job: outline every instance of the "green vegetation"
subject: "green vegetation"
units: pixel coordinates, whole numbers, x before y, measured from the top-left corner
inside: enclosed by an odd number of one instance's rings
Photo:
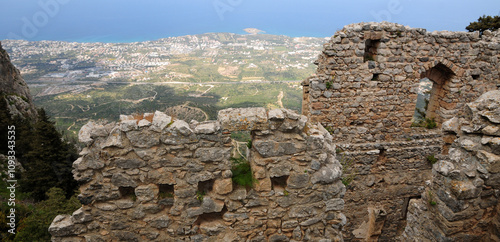
[[[16,201],[16,234],[14,235],[7,232],[6,217],[7,212],[10,208],[4,200],[0,206],[0,239],[3,241],[50,241],[50,236],[48,229],[51,223],[56,216],[60,214],[70,214],[82,206],[74,194],[71,198],[67,199],[64,190],[54,187],[47,191],[47,199],[38,203],[34,204],[28,200],[21,201],[21,200]],[[7,191],[2,190],[0,193],[2,197],[8,197]],[[2,187],[6,187],[4,181],[0,182]]]
[[[437,203],[434,199],[433,194],[429,189],[428,193],[429,199],[428,197],[429,201],[428,199],[430,205],[434,206],[438,204]]]
[[[357,174],[356,170],[354,166],[355,163],[353,158],[348,158],[345,154],[340,148],[336,148],[337,158],[341,164],[342,166],[342,176],[341,180],[343,184],[347,187],[349,186],[352,181],[356,178]]]
[[[205,195],[206,195],[204,191],[197,191],[196,194],[196,199],[201,202],[203,201]]]
[[[171,192],[159,192],[158,196],[159,196],[160,199],[171,198],[175,197],[173,196],[175,195]]]
[[[412,123],[411,126],[412,127],[424,127],[428,129],[433,129],[437,127],[437,123],[436,123],[434,118],[428,119],[430,118],[426,118],[422,120],[417,120]]]
[[[247,144],[247,148],[251,149],[252,147],[252,140],[250,139],[248,140],[246,146]]]
[[[500,28],[500,15],[494,16],[490,16],[482,15],[484,16],[478,18],[477,22],[472,22],[465,28],[470,32],[478,31],[482,34],[485,30],[489,30],[493,31]]]
[[[283,191],[284,196],[289,196],[289,192],[286,190]]]
[[[426,157],[427,161],[431,164],[435,164],[438,160],[437,157],[436,159],[433,153],[432,155],[430,155]]]
[[[15,177],[19,182],[17,185],[15,206],[10,206],[7,199],[10,195],[7,184],[3,178],[7,177],[5,164],[8,162],[2,161],[0,168],[1,174],[0,185],[0,241],[50,241],[48,227],[57,214],[70,214],[82,205],[76,198],[75,190],[78,184],[74,180],[71,172],[72,162],[76,160],[77,154],[74,143],[70,143],[57,130],[53,123],[43,109],[38,111],[39,115],[36,120],[18,117],[11,117],[6,106],[5,95],[0,95],[0,140],[7,144],[8,126],[15,125],[15,135],[16,139],[15,156],[24,169],[16,168]],[[7,213],[12,208],[16,209],[16,235],[8,233],[7,222]],[[0,147],[0,154],[8,154],[9,148],[5,145]]]
[[[246,159],[242,158],[231,158],[232,162],[233,162],[231,172],[232,170],[232,180],[235,184],[249,188],[253,187],[255,180],[252,173],[250,164],[249,163]]]

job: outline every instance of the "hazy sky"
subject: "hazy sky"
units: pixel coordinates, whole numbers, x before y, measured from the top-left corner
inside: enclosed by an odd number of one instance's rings
[[[411,26],[425,28],[430,31],[439,30],[465,31],[465,26],[482,15],[500,15],[500,0],[477,0],[473,1],[455,0],[349,0],[342,1],[332,0],[177,0],[23,0],[0,0],[0,39],[17,38],[32,40],[48,39],[53,40],[90,41],[128,41],[154,39],[163,37],[212,32],[229,32],[242,33],[243,28],[252,27],[260,29],[272,34],[283,34],[293,36],[308,36],[325,37],[330,36],[347,24],[356,22],[389,21]]]

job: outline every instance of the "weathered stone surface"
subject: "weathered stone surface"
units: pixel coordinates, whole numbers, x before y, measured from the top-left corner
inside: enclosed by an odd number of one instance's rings
[[[111,183],[116,186],[119,187],[137,187],[137,183],[129,176],[125,174],[118,173],[114,173],[111,179]]]
[[[203,162],[216,162],[229,159],[230,153],[230,149],[226,148],[199,148],[201,149],[197,149],[195,153],[195,157],[197,157]]]
[[[231,178],[227,178],[229,179],[219,179],[214,182],[214,191],[219,194],[224,195],[229,193],[232,192],[233,188],[233,183]]]
[[[314,184],[318,183],[327,184],[332,183],[340,179],[342,172],[341,168],[337,165],[333,164],[329,164],[312,174],[311,181]]]
[[[159,131],[160,131],[166,128],[170,123],[171,125],[172,118],[164,113],[159,111],[154,112],[154,116],[152,122],[153,127]]]
[[[129,139],[131,143],[134,147],[145,148],[149,148],[155,145],[158,145],[160,141],[159,134],[156,132],[151,131],[147,130],[138,130],[134,131],[130,131],[126,133],[127,138]]]
[[[75,231],[75,226],[71,219],[72,218],[68,215],[58,215],[53,221],[49,227],[49,233],[53,236],[65,236],[74,235]]]
[[[153,227],[159,229],[167,228],[171,222],[171,220],[167,215],[163,215],[163,216],[158,217],[145,221],[147,222]]]
[[[176,120],[166,129],[172,132],[182,134],[180,135],[188,136],[194,132],[192,131],[189,125],[189,124],[182,120]]]
[[[218,114],[219,120],[221,124],[221,128],[227,130],[231,131],[242,130],[260,130],[268,128],[268,120],[267,113],[265,108],[256,108],[236,109],[231,109],[220,110]]]
[[[197,125],[194,131],[197,134],[213,134],[220,130],[220,125],[218,122],[214,121],[207,121],[209,122],[204,122]]]
[[[137,200],[140,202],[145,202],[150,201],[157,197],[159,192],[158,187],[158,186],[151,184],[149,185],[140,185],[135,188],[135,195],[137,196]]]

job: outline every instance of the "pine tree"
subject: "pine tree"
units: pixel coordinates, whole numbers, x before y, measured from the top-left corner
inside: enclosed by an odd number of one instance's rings
[[[479,17],[478,21],[474,22],[472,22],[465,28],[470,32],[478,31],[482,34],[485,30],[490,30],[492,31],[500,28],[500,16],[488,16],[484,15],[481,17]]]
[[[61,188],[65,191],[67,196],[71,196],[77,184],[72,177],[71,169],[71,165],[76,155],[71,146],[63,141],[61,135],[56,129],[53,122],[49,120],[49,118],[42,108],[39,112],[38,120],[34,126],[33,134],[31,140],[30,150],[23,156],[23,166],[25,170],[20,184],[23,191],[31,193],[33,198],[37,200],[44,200],[46,192],[53,187],[57,187]]]

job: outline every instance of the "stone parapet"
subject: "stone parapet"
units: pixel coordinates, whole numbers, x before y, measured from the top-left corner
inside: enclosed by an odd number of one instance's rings
[[[317,241],[327,238],[331,241],[342,241],[341,231],[347,220],[341,212],[344,206],[343,196],[346,188],[341,181],[342,167],[335,157],[335,147],[332,143],[332,136],[319,124],[312,124],[306,117],[285,109],[266,110],[262,108],[220,110],[218,120],[199,123],[177,120],[160,112],[138,115],[122,116],[119,123],[90,122],[81,128],[79,139],[87,145],[73,165],[73,173],[76,180],[81,183],[79,198],[83,206],[71,215],[58,215],[49,228],[53,241],[208,241],[268,241],[306,240]],[[253,187],[245,187],[233,182],[235,163],[233,159],[235,149],[240,149],[231,138],[231,132],[242,130],[252,131],[246,157],[252,170]]]

